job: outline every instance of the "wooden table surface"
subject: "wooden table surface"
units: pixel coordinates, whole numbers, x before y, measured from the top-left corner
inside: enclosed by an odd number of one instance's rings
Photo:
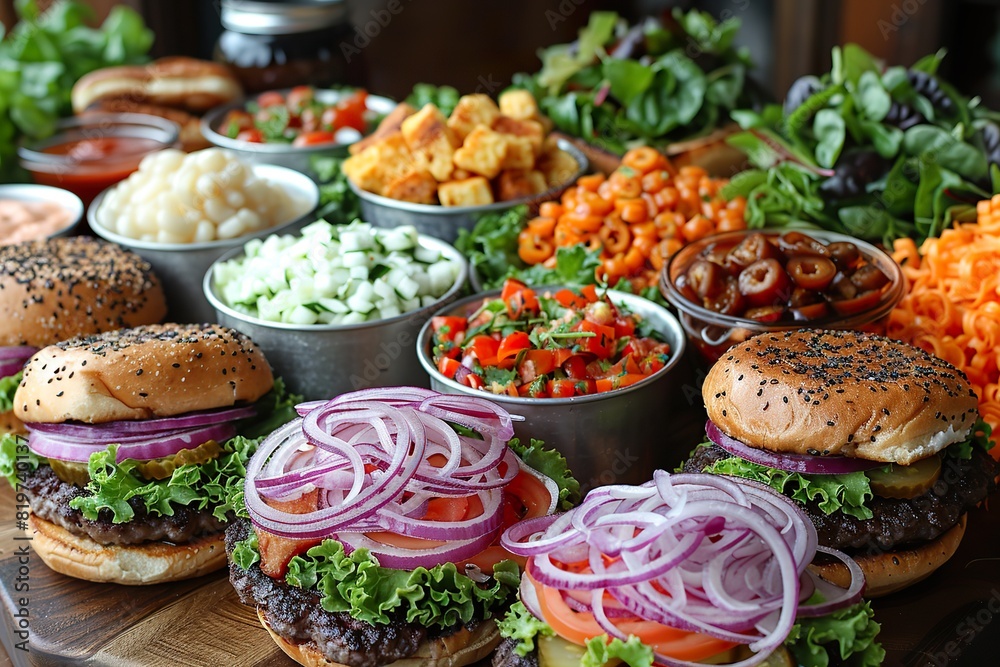
[[[239,604],[224,572],[185,582],[146,587],[103,585],[75,580],[50,571],[29,549],[27,560],[28,591],[19,593],[15,588],[21,576],[18,549],[30,544],[16,527],[14,497],[7,484],[0,484],[0,595],[5,611],[0,638],[14,664],[38,666],[58,665],[254,667],[295,665],[280,652],[259,624],[253,611]],[[904,667],[983,667],[1000,665],[1000,493],[990,499],[994,511],[981,508],[970,514],[967,534],[954,558],[930,579],[912,588],[873,603],[884,630],[880,638],[888,653],[885,665]],[[13,634],[15,615],[21,607],[26,608],[30,627],[26,653],[13,647],[22,640]]]

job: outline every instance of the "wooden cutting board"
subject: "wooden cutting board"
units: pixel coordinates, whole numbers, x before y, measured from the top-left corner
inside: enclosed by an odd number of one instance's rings
[[[144,587],[93,584],[53,573],[29,550],[27,561],[29,591],[17,592],[20,563],[18,549],[29,543],[17,529],[14,496],[7,484],[0,480],[0,597],[5,611],[0,635],[4,648],[16,665],[48,666],[77,665],[128,667],[265,667],[292,667],[296,664],[283,655],[260,625],[253,610],[240,604],[224,572],[178,583]],[[906,591],[873,602],[877,618],[882,624],[881,640],[888,653],[884,665],[908,667],[983,667],[1000,663],[1000,494],[994,494],[984,507],[970,513],[966,536],[954,557],[936,575]],[[25,606],[30,624],[27,653],[14,647],[22,639],[14,635],[17,612]]]

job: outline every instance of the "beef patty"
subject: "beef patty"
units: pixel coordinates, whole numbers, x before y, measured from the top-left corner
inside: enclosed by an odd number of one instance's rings
[[[503,638],[497,647],[492,658],[492,667],[539,667],[538,649],[536,648],[524,656],[518,655],[515,650],[519,643],[519,640],[511,638]]]
[[[872,519],[859,519],[838,511],[827,516],[814,501],[803,506],[816,528],[820,544],[854,555],[887,550],[896,550],[932,541],[956,525],[962,515],[972,509],[996,489],[995,477],[1000,473],[1000,464],[979,447],[973,447],[973,456],[967,460],[944,457],[941,476],[933,488],[922,495],[911,499],[892,499],[875,496],[867,503],[873,514]],[[726,451],[713,445],[698,447],[683,467],[684,472],[700,472],[716,461],[733,457]]]
[[[34,515],[57,525],[76,535],[88,537],[102,545],[128,545],[154,541],[165,541],[177,544],[189,542],[198,537],[224,530],[226,523],[215,518],[210,510],[198,510],[175,505],[173,516],[156,516],[148,513],[142,499],[132,498],[128,502],[134,513],[133,520],[116,524],[112,522],[113,512],[109,509],[101,509],[95,522],[84,517],[81,511],[71,508],[70,501],[77,497],[84,497],[90,495],[86,490],[59,479],[49,465],[41,465],[22,480],[22,487]]]
[[[273,579],[262,572],[258,563],[245,570],[234,563],[230,557],[230,579],[242,603],[260,609],[268,623],[278,635],[295,643],[311,643],[329,660],[353,667],[379,667],[413,655],[421,642],[458,631],[462,625],[443,632],[407,622],[401,617],[393,618],[389,624],[374,625],[355,619],[346,613],[326,611],[321,607],[319,594],[289,585],[284,581]],[[226,530],[226,552],[231,555],[236,543],[247,538],[252,529],[248,520],[236,518]],[[463,627],[473,630],[478,623],[474,620]]]

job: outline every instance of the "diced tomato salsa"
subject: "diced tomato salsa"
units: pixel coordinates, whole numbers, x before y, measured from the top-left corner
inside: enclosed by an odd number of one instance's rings
[[[463,384],[497,394],[538,398],[560,398],[606,392],[630,386],[664,368],[670,357],[669,344],[661,341],[640,316],[629,313],[592,287],[579,291],[564,288],[551,292],[539,293],[513,278],[504,283],[499,298],[485,299],[480,307],[468,317],[437,317],[432,320],[434,361],[442,374]]]
[[[276,91],[265,92],[254,101],[248,103],[245,108],[232,110],[225,117],[219,129],[220,133],[231,138],[252,143],[290,143],[297,148],[336,142],[335,132],[348,126],[363,134],[367,132],[371,113],[367,113],[367,91],[359,90],[342,98],[334,104],[325,103],[317,99],[314,88],[310,86],[297,86],[285,95]]]

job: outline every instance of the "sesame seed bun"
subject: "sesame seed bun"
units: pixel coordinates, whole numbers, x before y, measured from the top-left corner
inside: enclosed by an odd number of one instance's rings
[[[499,630],[493,620],[488,620],[479,624],[471,631],[464,628],[450,635],[422,642],[413,656],[392,662],[388,667],[461,667],[475,663],[485,658],[493,652],[500,640]],[[325,657],[314,642],[294,643],[281,636],[268,624],[265,614],[258,608],[257,614],[260,621],[277,645],[291,658],[305,667],[348,667],[341,663],[330,660]]]
[[[906,465],[935,454],[947,446],[967,439],[977,419],[977,398],[964,373],[948,363],[916,347],[879,336],[848,331],[815,330],[760,334],[731,348],[708,373],[702,389],[709,418],[726,434],[748,445],[772,451],[799,454],[841,455]]]
[[[136,545],[102,545],[87,537],[73,534],[63,528],[32,514],[28,519],[27,533],[32,539],[32,548],[50,569],[69,576],[95,582],[108,582],[130,585],[146,585],[193,578],[222,568],[227,563],[223,533],[210,534],[186,543],[177,545],[165,542],[152,542]]]
[[[158,322],[166,316],[166,302],[160,283],[152,271],[150,264],[137,255],[114,244],[85,237],[70,237],[28,242],[0,247],[0,346],[28,345],[34,347],[43,347],[71,337]]]
[[[14,413],[24,422],[57,423],[70,420],[92,423],[167,417],[193,411],[232,406],[239,403],[253,403],[273,387],[272,372],[260,349],[245,334],[219,325],[197,324],[164,324],[146,326],[75,338],[44,348],[34,355],[25,366],[22,382],[14,396]]]
[[[935,540],[913,548],[870,554],[860,554],[853,557],[864,573],[866,582],[864,594],[868,598],[881,597],[901,590],[919,582],[928,577],[950,559],[957,549],[964,535],[968,516],[963,514],[958,523]],[[850,582],[850,575],[846,567],[840,562],[820,565],[810,565],[809,568],[831,583],[846,588]]]

